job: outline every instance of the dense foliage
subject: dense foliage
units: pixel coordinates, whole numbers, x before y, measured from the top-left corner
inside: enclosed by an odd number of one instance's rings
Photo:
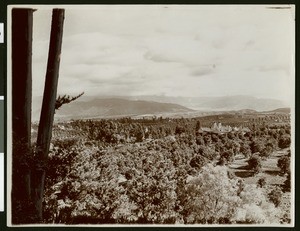
[[[288,156],[282,156],[279,160],[278,158],[277,166],[279,167],[282,174],[286,174],[286,173],[288,174],[290,170],[290,157]]]
[[[248,161],[248,165],[249,169],[253,171],[254,174],[256,174],[260,172],[261,172],[262,166],[262,162],[260,156],[256,155],[252,155],[249,159]]]
[[[44,205],[44,214],[45,222],[73,224],[83,223],[106,224],[110,223],[129,224],[199,224],[241,223],[252,224],[262,223],[266,224],[279,223],[282,216],[282,211],[275,207],[277,192],[268,195],[262,181],[257,184],[245,184],[242,179],[232,174],[228,165],[233,162],[239,154],[248,160],[249,166],[257,174],[260,169],[261,159],[268,158],[273,151],[280,148],[278,143],[282,138],[291,135],[287,124],[257,126],[253,124],[250,129],[245,129],[241,126],[237,129],[226,132],[202,132],[199,120],[187,119],[165,119],[161,118],[133,120],[128,117],[116,120],[84,121],[75,121],[56,125],[49,158]]]

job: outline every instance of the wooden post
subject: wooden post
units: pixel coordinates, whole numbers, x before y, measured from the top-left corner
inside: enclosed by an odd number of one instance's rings
[[[57,91],[61,50],[63,30],[64,14],[64,9],[53,9],[50,41],[48,59],[46,76],[43,99],[42,108],[39,125],[38,132],[36,155],[36,159],[37,163],[35,169],[35,178],[34,191],[33,193],[35,197],[34,201],[38,214],[39,219],[42,220],[42,205],[44,189],[45,174],[45,170],[49,149],[52,133],[52,128],[55,110],[55,106]]]
[[[12,117],[13,145],[12,162],[13,160],[12,183],[12,223],[23,223],[22,217],[24,218],[33,211],[29,211],[28,206],[30,199],[30,169],[31,147],[31,115],[32,69],[32,41],[33,9],[19,8],[14,8],[12,11]]]

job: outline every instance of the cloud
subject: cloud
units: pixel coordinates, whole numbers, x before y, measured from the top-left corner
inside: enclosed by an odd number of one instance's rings
[[[253,47],[251,46],[255,45],[255,41],[252,39],[250,39],[250,40],[246,42],[245,47],[245,48],[249,47]]]
[[[267,72],[276,72],[280,71],[284,72],[287,76],[290,75],[291,71],[291,68],[289,66],[279,65],[281,64],[277,64],[273,65],[262,65],[252,66],[248,68],[246,68],[246,70],[251,71],[255,71],[264,73]]]
[[[278,71],[288,71],[288,67],[285,67],[281,65],[275,65],[271,66],[259,66],[258,65],[257,70],[261,72]]]
[[[197,68],[195,69],[190,72],[190,75],[195,77],[206,76],[211,74],[215,72],[214,67],[215,69],[215,65],[212,65],[207,67]]]
[[[178,59],[169,57],[165,55],[161,54],[154,53],[149,51],[148,51],[144,54],[144,58],[147,60],[150,60],[154,62],[181,62]]]
[[[179,95],[233,94],[272,95],[277,97],[276,93],[280,84],[286,82],[287,76],[292,79],[293,54],[294,50],[293,41],[293,21],[288,13],[268,11],[262,6],[170,6],[166,8],[162,6],[103,6],[94,6],[66,7],[66,16],[65,20],[59,86],[60,92],[65,93],[85,91],[87,95],[103,93],[108,94],[154,94]],[[48,53],[50,13],[50,9],[35,12],[34,27],[33,74],[34,94],[40,93],[43,88]],[[269,80],[261,81],[262,77]],[[208,76],[214,78],[204,78]]]

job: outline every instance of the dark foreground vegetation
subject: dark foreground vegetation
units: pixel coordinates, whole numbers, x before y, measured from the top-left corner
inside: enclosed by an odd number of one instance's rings
[[[47,167],[43,215],[45,223],[90,224],[285,224],[290,223],[290,192],[291,188],[290,153],[291,132],[289,116],[280,114],[263,115],[229,115],[211,116],[189,119],[154,118],[134,119],[129,118],[102,120],[79,120],[55,124]]]

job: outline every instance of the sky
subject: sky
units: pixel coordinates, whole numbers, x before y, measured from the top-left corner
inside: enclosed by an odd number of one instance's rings
[[[58,94],[68,94],[75,95],[84,91],[86,96],[111,95],[129,96],[144,95],[178,96],[191,97],[245,95],[290,101],[294,94],[294,83],[295,31],[294,26],[295,11],[293,6],[289,9],[275,9],[265,5],[148,5],[144,6],[122,5],[101,5],[96,6],[65,6],[65,17],[59,79]],[[34,14],[33,41],[33,96],[41,96],[43,92],[50,34],[52,6],[36,6]]]

